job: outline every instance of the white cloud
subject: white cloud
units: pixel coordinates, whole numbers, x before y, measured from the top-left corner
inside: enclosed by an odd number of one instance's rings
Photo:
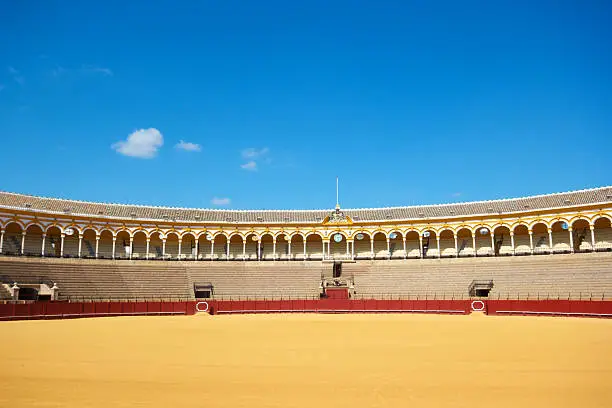
[[[249,148],[242,150],[242,157],[248,159],[252,159],[264,156],[269,152],[269,148],[265,147],[260,149],[254,148]]]
[[[451,196],[456,198],[461,196],[463,194],[460,192],[456,192],[452,194],[453,195]]]
[[[81,69],[83,72],[88,73],[100,74],[104,76],[113,76],[114,73],[111,69],[94,65],[83,65]]]
[[[11,66],[9,66],[8,69],[9,74],[12,76],[13,80],[19,84],[19,85],[23,85],[25,81],[25,79],[18,70]]]
[[[217,206],[226,206],[230,204],[231,203],[231,199],[226,197],[226,198],[213,197],[211,200],[211,204]]]
[[[257,171],[257,163],[254,161],[250,161],[240,166],[242,169],[250,171]]]
[[[202,147],[198,144],[193,143],[189,142],[184,142],[183,140],[179,140],[181,141],[175,145],[176,150],[177,149],[194,152],[200,152]]]
[[[140,129],[130,134],[125,141],[119,141],[110,147],[119,153],[127,156],[147,159],[155,157],[159,148],[163,145],[163,136],[160,131],[154,128],[147,129]]]

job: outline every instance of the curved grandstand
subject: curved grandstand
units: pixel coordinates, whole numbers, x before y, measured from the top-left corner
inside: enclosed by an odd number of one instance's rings
[[[511,199],[451,204],[370,209],[282,210],[255,211],[195,209],[95,203],[0,192],[0,275],[4,289],[0,289],[0,300],[19,297],[17,287],[31,287],[56,299],[213,298],[315,298],[325,294],[327,288],[345,288],[351,298],[418,297],[459,298],[465,296],[599,298],[612,298],[612,186],[593,189]]]

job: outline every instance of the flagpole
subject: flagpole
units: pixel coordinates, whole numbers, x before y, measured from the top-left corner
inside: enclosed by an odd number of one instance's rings
[[[339,196],[338,179],[338,175],[336,178],[336,207],[340,208],[339,207]]]

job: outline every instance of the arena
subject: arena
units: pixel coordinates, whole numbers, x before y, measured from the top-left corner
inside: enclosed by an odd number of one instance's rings
[[[0,406],[196,406],[303,407],[325,404],[333,406],[465,406],[494,401],[496,406],[611,406],[612,355],[610,354],[612,303],[612,187],[495,201],[394,208],[305,211],[223,211],[93,203],[0,192],[0,316],[3,333],[0,344],[6,352],[0,380]]]
[[[5,350],[0,378],[0,406],[30,406],[95,407],[118,406],[310,407],[317,406],[354,407],[404,407],[408,405],[427,407],[465,407],[484,403],[498,407],[535,406],[573,407],[609,407],[612,402],[612,355],[609,351],[612,329],[611,320],[549,317],[487,317],[483,315],[455,316],[400,314],[295,314],[211,316],[201,314],[196,317],[127,317],[49,321],[27,321],[3,322],[0,346]]]

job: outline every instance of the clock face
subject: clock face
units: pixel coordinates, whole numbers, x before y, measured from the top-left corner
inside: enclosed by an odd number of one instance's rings
[[[358,233],[356,236],[357,241],[358,240],[362,240],[364,239],[364,235],[362,233]]]
[[[334,241],[337,242],[341,242],[342,240],[342,235],[340,234],[335,234],[334,237]]]
[[[392,232],[389,236],[390,239],[394,239],[397,238],[397,234],[394,232]]]

